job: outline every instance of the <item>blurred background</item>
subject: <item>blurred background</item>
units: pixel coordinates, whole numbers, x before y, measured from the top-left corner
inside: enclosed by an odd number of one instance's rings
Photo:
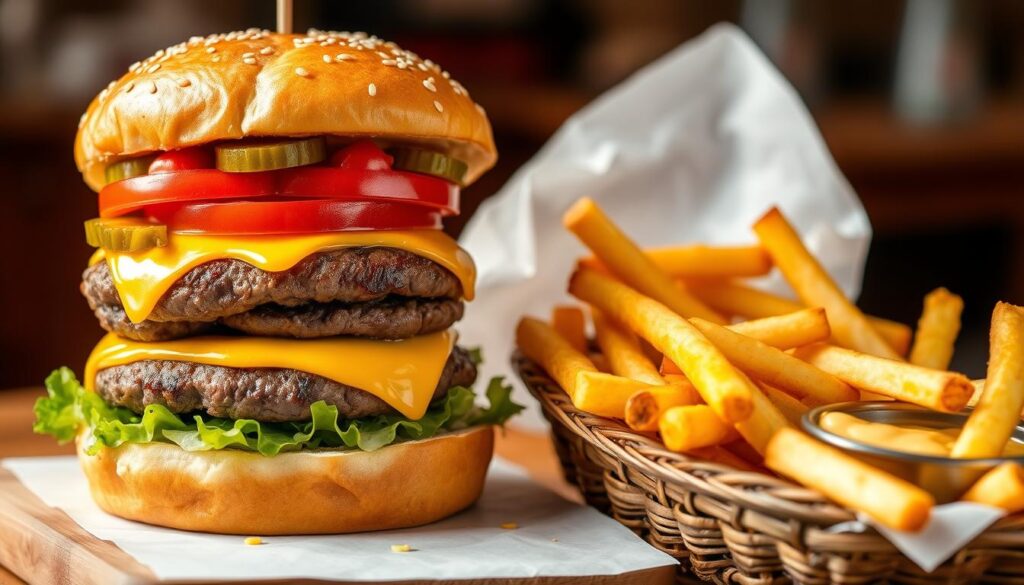
[[[732,21],[746,30],[803,95],[839,165],[862,199],[875,230],[860,305],[869,312],[914,324],[920,312],[922,295],[940,284],[965,297],[964,327],[953,366],[975,378],[984,375],[989,313],[997,298],[1024,304],[1024,43],[1024,2],[1013,0],[860,0],[856,2],[797,0],[629,0],[378,0],[358,3],[296,0],[295,29],[366,30],[444,64],[489,112],[501,157],[497,167],[463,194],[464,216],[448,226],[456,234],[474,209],[535,152],[569,115],[618,81],[718,21]],[[131,0],[0,0],[0,232],[3,244],[0,299],[0,388],[40,384],[51,368],[65,363],[79,370],[101,331],[76,287],[90,252],[83,239],[82,221],[96,214],[96,200],[75,169],[71,151],[78,118],[91,98],[138,59],[191,36],[252,27],[274,27],[274,6],[271,0]]]

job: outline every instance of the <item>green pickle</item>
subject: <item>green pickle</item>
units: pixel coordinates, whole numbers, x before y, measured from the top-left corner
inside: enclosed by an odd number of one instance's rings
[[[216,167],[221,171],[238,173],[266,171],[309,165],[324,161],[327,155],[325,142],[322,137],[258,143],[246,142],[228,143],[216,146]]]
[[[136,252],[158,247],[166,246],[168,239],[166,226],[149,222],[144,219],[127,217],[128,218],[100,218],[90,219],[85,222],[86,241],[91,246],[117,252]]]
[[[468,168],[466,163],[438,152],[422,149],[401,147],[393,149],[391,153],[394,158],[393,169],[402,170],[431,175],[462,185]]]
[[[155,155],[146,156],[127,159],[109,164],[105,169],[105,180],[107,184],[131,178],[148,174],[149,167],[156,157]]]

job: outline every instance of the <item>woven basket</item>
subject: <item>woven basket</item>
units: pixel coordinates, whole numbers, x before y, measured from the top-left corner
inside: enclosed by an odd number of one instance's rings
[[[913,585],[988,583],[995,584],[1024,584],[1024,514],[1007,517],[995,524],[932,573],[925,573],[876,532],[832,534],[827,527],[854,518],[853,512],[830,503],[819,494],[776,477],[699,460],[666,450],[659,441],[634,431],[619,422],[577,410],[564,392],[535,364],[517,353],[511,361],[531,393],[536,397],[552,427],[553,440],[567,480],[577,486],[588,503],[619,521],[657,548],[680,560],[679,582],[692,583],[695,577],[721,584],[761,585],[792,583],[808,585],[890,583]]]

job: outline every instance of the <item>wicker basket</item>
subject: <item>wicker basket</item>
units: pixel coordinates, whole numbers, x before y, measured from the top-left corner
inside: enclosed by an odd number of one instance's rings
[[[563,391],[533,363],[517,353],[511,361],[552,426],[553,440],[567,480],[577,486],[588,503],[624,524],[654,546],[680,560],[679,582],[693,582],[694,577],[722,584],[760,585],[795,583],[808,585],[890,583],[913,585],[986,583],[997,584],[1024,584],[1024,514],[1001,519],[933,573],[925,573],[876,532],[829,534],[827,527],[854,518],[852,513],[825,500],[820,494],[766,474],[747,472],[668,451],[662,444],[611,419],[595,416],[576,409]]]

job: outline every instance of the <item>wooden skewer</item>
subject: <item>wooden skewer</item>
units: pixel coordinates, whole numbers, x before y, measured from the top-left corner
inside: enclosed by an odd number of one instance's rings
[[[277,0],[277,33],[288,34],[292,33],[293,13],[293,4],[292,0]]]

